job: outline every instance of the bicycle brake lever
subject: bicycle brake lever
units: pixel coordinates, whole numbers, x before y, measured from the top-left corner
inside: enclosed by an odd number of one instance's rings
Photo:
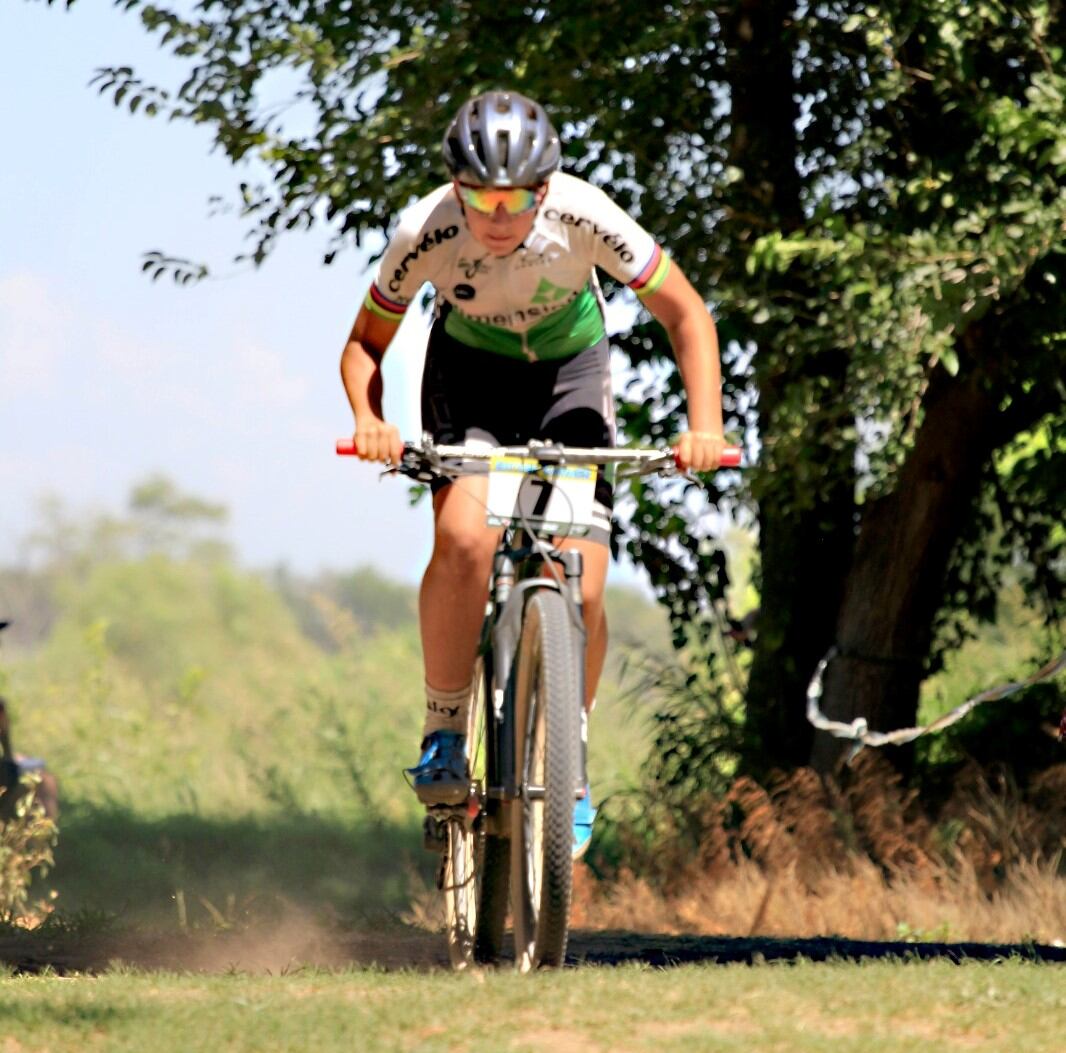
[[[663,459],[631,467],[620,467],[617,471],[617,477],[621,479],[638,478],[643,476],[656,474],[663,477],[672,478],[681,474],[673,457]]]
[[[423,449],[412,447],[405,450],[400,463],[392,469],[422,484],[431,484],[440,474],[438,464],[439,458],[432,457]]]

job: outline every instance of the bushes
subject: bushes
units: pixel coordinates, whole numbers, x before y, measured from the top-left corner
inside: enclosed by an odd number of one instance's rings
[[[43,877],[53,863],[53,852],[57,839],[57,828],[35,796],[39,775],[27,775],[22,777],[19,790],[0,791],[0,796],[7,792],[19,793],[10,818],[0,821],[0,924],[34,928],[52,910],[48,901],[30,903],[30,886],[36,870]]]

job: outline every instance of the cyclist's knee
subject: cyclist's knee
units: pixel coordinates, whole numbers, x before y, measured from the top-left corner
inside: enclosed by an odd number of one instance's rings
[[[435,531],[433,559],[458,573],[477,573],[486,578],[495,547],[495,536],[480,523],[472,526],[439,522]]]

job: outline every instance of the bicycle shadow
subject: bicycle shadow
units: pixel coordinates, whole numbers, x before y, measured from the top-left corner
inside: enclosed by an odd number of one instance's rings
[[[1066,963],[1066,947],[1030,943],[1018,944],[990,944],[974,942],[918,942],[857,940],[834,936],[787,939],[766,937],[740,937],[637,934],[623,931],[579,931],[572,933],[566,963],[573,965],[606,966],[639,963],[661,968],[677,967],[692,964],[742,964],[755,965],[781,961],[854,962],[886,959],[968,961],[988,961],[1010,958],[1053,963]]]

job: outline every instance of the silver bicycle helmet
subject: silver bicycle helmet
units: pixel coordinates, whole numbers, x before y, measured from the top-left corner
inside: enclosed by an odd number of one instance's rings
[[[462,105],[449,126],[443,141],[443,152],[445,163],[452,175],[460,180],[483,186],[534,186],[544,182],[559,165],[561,151],[559,138],[546,113],[539,104],[516,92],[490,91],[472,99]]]

